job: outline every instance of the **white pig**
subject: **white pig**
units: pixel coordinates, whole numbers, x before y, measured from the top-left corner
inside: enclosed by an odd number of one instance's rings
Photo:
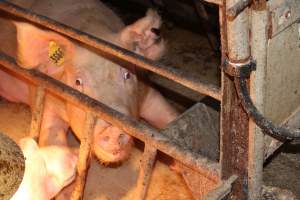
[[[78,159],[76,155],[69,150],[69,149],[65,147],[51,146],[39,148],[37,144],[33,139],[29,138],[23,138],[20,142],[20,146],[24,155],[25,159],[25,167],[24,176],[22,181],[17,191],[10,200],[49,200],[56,196],[59,191],[64,187],[71,183],[75,177],[76,173],[76,164]]]
[[[128,116],[132,116],[137,119],[141,118],[158,128],[162,128],[178,116],[177,112],[157,91],[140,81],[137,77],[134,69],[129,71],[121,66],[102,57],[86,46],[78,43],[55,32],[43,29],[26,22],[15,22],[16,26],[17,49],[16,56],[19,64],[25,68],[35,68],[53,77]],[[158,30],[161,24],[161,19],[155,11],[149,10],[145,17],[128,26],[124,26],[120,18],[98,0],[50,0],[14,0],[16,4],[28,8],[37,13],[42,14],[78,29],[106,40],[150,59],[158,59],[164,51],[165,47]],[[83,128],[87,112],[78,106],[56,97],[48,95],[46,97],[39,144],[43,146],[48,145],[60,145],[67,146],[66,133],[70,126],[79,140],[83,133]],[[96,124],[94,132],[93,152],[101,162],[107,163],[122,161],[128,157],[132,143],[132,138],[122,130],[98,118]],[[26,83],[0,70],[0,94],[11,101],[20,102],[32,105],[34,99],[35,89]],[[3,43],[10,40],[6,38]]]

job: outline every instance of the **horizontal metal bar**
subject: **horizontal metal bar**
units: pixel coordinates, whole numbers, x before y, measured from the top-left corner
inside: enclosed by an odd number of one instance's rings
[[[47,91],[48,91],[70,102],[75,104],[85,110],[90,111],[102,119],[122,129],[129,134],[137,138],[168,155],[179,161],[209,178],[217,182],[218,178],[219,164],[189,150],[182,147],[161,133],[156,129],[143,122],[140,122],[135,119],[116,111],[109,107],[82,93],[38,71],[34,69],[28,70],[19,67],[14,59],[0,52],[0,63],[5,68],[27,79],[35,84],[45,87]]]
[[[207,83],[201,80],[193,74],[170,66],[166,66],[154,61],[145,58],[132,52],[122,48],[103,40],[86,33],[80,31],[41,15],[36,14],[6,1],[0,1],[0,10],[7,12],[14,15],[25,19],[38,24],[65,35],[76,40],[96,48],[100,50],[104,54],[106,54],[102,56],[107,56],[115,61],[120,62],[125,62],[132,65],[148,70],[172,80],[200,93],[210,96],[220,101],[221,97],[221,93],[219,87],[213,84]]]

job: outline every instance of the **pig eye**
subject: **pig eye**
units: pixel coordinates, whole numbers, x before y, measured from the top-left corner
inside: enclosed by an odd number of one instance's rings
[[[78,86],[82,86],[83,83],[82,80],[83,79],[77,78],[75,82],[76,85]]]
[[[130,79],[130,73],[128,72],[124,72],[123,77],[124,80]]]

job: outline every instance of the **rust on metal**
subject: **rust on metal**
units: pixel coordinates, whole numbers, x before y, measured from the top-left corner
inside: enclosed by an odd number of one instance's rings
[[[272,11],[268,16],[268,22],[267,31],[268,39],[271,39],[273,35],[273,30],[272,17],[272,13],[271,15]]]
[[[232,82],[231,77],[224,74],[222,79],[223,83],[223,95],[221,117],[221,139],[222,137],[221,146],[221,169],[222,179],[227,179],[234,174],[237,174],[239,177],[235,183],[233,187],[233,191],[232,195],[233,199],[247,199],[248,165],[248,131],[249,121],[248,116],[245,112],[241,106],[235,90],[234,84]]]
[[[237,95],[232,77],[228,76],[225,72],[222,72],[221,89],[222,93],[221,110],[221,157],[220,161],[221,167],[221,178],[224,180],[228,179],[233,175],[237,175],[238,178],[233,185],[229,199],[248,199],[248,175],[249,153],[249,119],[247,114],[242,107]],[[226,8],[221,10],[222,14],[220,15],[222,24],[221,32],[222,50],[222,64],[225,60],[223,59],[228,55],[230,62],[242,62],[249,58],[250,51],[249,44],[248,9],[246,8],[241,11],[239,15],[235,17],[232,21],[223,18],[224,16],[228,16]],[[236,9],[237,1],[233,0],[227,0],[224,4],[228,10],[230,8],[234,8],[236,14],[241,9]],[[238,8],[244,7],[243,5]]]
[[[209,83],[203,81],[198,78],[193,74],[170,66],[163,65],[151,60],[145,58],[127,50],[117,46],[98,38],[86,33],[77,30],[66,25],[60,23],[44,16],[36,14],[6,1],[0,1],[0,9],[4,11],[14,15],[25,19],[48,28],[62,34],[96,48],[102,52],[103,56],[108,58],[116,62],[121,62],[148,70],[172,80],[200,93],[210,96],[218,100],[221,100],[221,95],[219,87]]]
[[[195,199],[203,199],[206,195],[210,193],[210,191],[214,190],[220,182],[220,180],[217,181],[217,182],[210,179],[204,176],[203,176],[196,171],[184,165],[179,162],[176,162],[176,167],[182,176],[186,184],[194,198]]]
[[[266,0],[253,0],[252,8],[257,11],[265,10],[267,8],[267,4]]]
[[[231,20],[235,19],[236,16],[240,14],[243,10],[251,4],[253,0],[239,0],[239,1],[227,10],[227,16],[229,20]]]
[[[102,103],[95,100],[84,94],[36,70],[27,70],[19,67],[14,59],[0,52],[0,64],[5,68],[27,79],[37,85],[43,85],[47,91],[69,101],[70,102],[87,111],[90,111],[102,119],[122,129],[129,134],[170,156],[177,160],[179,160],[184,164],[216,182],[218,182],[218,176],[219,164],[189,150],[184,148],[173,141],[168,137],[162,134],[156,129],[143,122],[140,122],[135,119],[116,111]]]
[[[32,109],[32,116],[30,132],[30,137],[34,138],[37,142],[39,137],[41,125],[43,112],[44,106],[45,92],[45,88],[42,86],[38,86],[36,92],[36,96],[33,108]]]
[[[92,113],[91,112],[87,112],[86,117],[86,119],[84,127],[84,133],[81,137],[80,139],[81,143],[80,142],[79,156],[77,166],[77,174],[75,182],[75,187],[72,194],[71,199],[72,200],[79,200],[83,199],[84,189],[85,184],[86,180],[88,167],[90,163],[91,150],[93,134],[96,120],[96,116]]]
[[[236,180],[238,178],[237,175],[232,175],[230,178],[224,181],[221,181],[216,188],[208,193],[203,200],[221,200],[225,199],[227,195],[231,192],[232,186],[232,185]]]
[[[135,200],[144,200],[146,196],[152,173],[156,157],[157,153],[157,150],[149,145],[145,143],[145,147],[141,162],[140,166],[140,170],[137,182],[136,192],[136,196]]]

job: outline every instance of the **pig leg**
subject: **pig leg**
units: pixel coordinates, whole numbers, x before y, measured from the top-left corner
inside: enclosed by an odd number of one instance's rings
[[[41,131],[39,139],[39,145],[42,146],[47,146],[52,145],[63,146],[67,147],[67,130],[68,126],[66,122],[65,122],[60,118],[58,118],[55,114],[51,113],[45,113],[43,116],[43,120],[41,128]]]
[[[65,117],[64,104],[59,101],[56,99],[47,95],[46,97],[43,115],[39,140],[39,145],[41,146],[45,146],[54,145],[67,147],[67,130],[69,126],[63,118],[64,115]]]
[[[152,125],[160,129],[165,128],[168,124],[179,116],[179,114],[177,110],[169,104],[166,100],[159,92],[152,88],[147,86],[142,83],[143,85],[143,90],[141,98],[140,111],[140,117],[144,119]]]
[[[14,200],[49,200],[53,198],[62,188],[70,183],[74,178],[76,173],[75,168],[77,161],[77,156],[72,153],[69,149],[61,147],[55,146],[51,146],[47,147],[39,148],[37,144],[34,139],[28,138],[23,138],[20,142],[20,146],[26,159],[25,160],[25,171],[23,179],[19,188],[11,199]]]

